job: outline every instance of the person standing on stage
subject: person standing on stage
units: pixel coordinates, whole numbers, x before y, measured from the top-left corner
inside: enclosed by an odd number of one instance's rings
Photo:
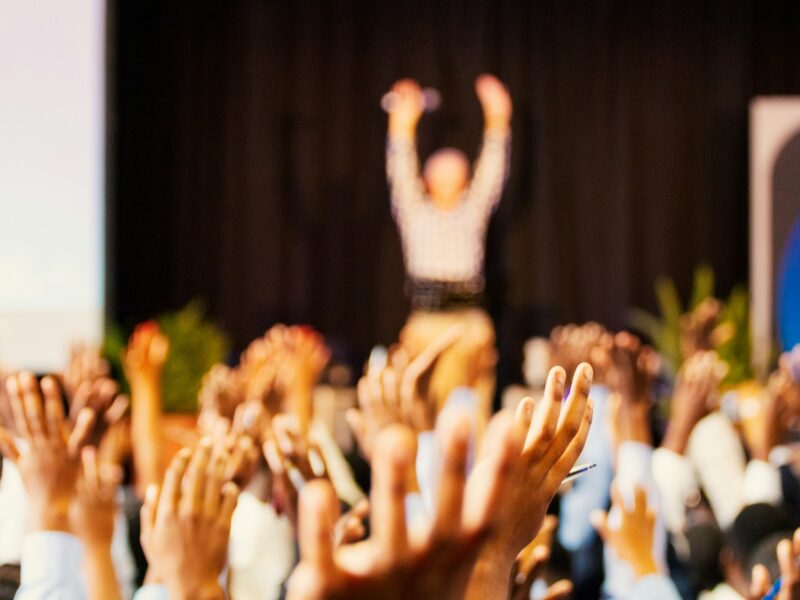
[[[506,87],[493,75],[480,75],[474,85],[484,113],[484,130],[482,147],[470,177],[469,162],[462,151],[451,148],[440,149],[428,157],[421,174],[415,140],[416,128],[425,106],[423,93],[418,83],[409,79],[400,80],[392,86],[387,141],[387,170],[393,214],[401,235],[412,313],[401,335],[401,341],[413,347],[423,347],[457,322],[465,329],[458,342],[441,359],[431,385],[432,396],[440,408],[450,390],[463,384],[475,388],[484,411],[489,413],[494,384],[494,329],[490,318],[481,308],[484,285],[484,245],[489,220],[501,197],[509,168],[511,99]]]

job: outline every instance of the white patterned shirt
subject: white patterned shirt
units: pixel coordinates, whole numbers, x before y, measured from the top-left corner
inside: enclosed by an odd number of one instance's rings
[[[472,179],[457,205],[452,210],[443,210],[436,207],[427,194],[420,173],[419,163],[414,138],[402,135],[389,135],[387,142],[387,174],[390,186],[393,213],[402,239],[405,263],[408,277],[419,280],[454,282],[480,282],[482,288],[485,238],[490,217],[499,202],[507,175],[510,151],[510,134],[489,131],[484,134],[482,147],[474,168]]]

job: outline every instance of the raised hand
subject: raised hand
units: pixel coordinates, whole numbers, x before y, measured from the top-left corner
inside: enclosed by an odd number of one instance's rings
[[[679,454],[684,452],[690,434],[697,422],[713,408],[719,386],[727,373],[727,366],[714,351],[698,352],[685,362],[678,376],[678,380],[672,397],[670,420],[662,446]]]
[[[543,523],[547,508],[563,480],[575,463],[585,444],[592,418],[592,405],[589,396],[593,373],[590,364],[581,363],[576,370],[567,400],[563,401],[567,375],[560,366],[550,370],[542,402],[536,407],[529,397],[520,403],[515,417],[505,414],[494,418],[495,423],[500,419],[513,420],[516,428],[524,432],[525,440],[522,450],[514,459],[509,468],[507,488],[503,490],[502,501],[497,506],[497,526],[491,531],[470,585],[468,599],[501,598],[500,593],[505,594],[513,565],[518,555],[538,533]],[[479,461],[470,477],[467,493],[468,499],[479,498],[480,492],[486,485],[487,470],[485,461]],[[499,443],[497,431],[490,425],[484,444],[489,452]]]
[[[103,375],[92,380],[85,380],[74,390],[74,394],[69,397],[69,412],[68,417],[71,423],[75,423],[78,417],[85,408],[90,408],[96,416],[89,439],[89,444],[95,446],[99,445],[109,428],[120,422],[128,409],[129,405],[128,397],[119,393],[119,383]]]
[[[593,525],[597,531],[604,543],[613,549],[619,558],[630,564],[637,579],[652,574],[658,573],[659,569],[653,557],[653,545],[656,517],[655,512],[648,506],[647,493],[643,488],[634,487],[634,503],[631,509],[627,508],[617,488],[612,486],[612,503],[620,510],[621,518],[619,527],[615,529],[608,526],[608,514],[603,511],[594,511],[591,516]]]
[[[280,414],[273,418],[263,446],[263,451],[272,476],[272,498],[273,504],[278,512],[287,516],[293,524],[297,525],[298,507],[298,494],[308,480],[327,476],[327,469],[322,453],[314,442],[300,430],[297,420],[290,415]]]
[[[303,430],[308,428],[312,415],[312,399],[313,389],[330,357],[330,353],[321,335],[310,327],[302,326],[287,326],[279,324],[271,328],[263,337],[253,341],[241,356],[240,371],[247,401],[261,402],[269,413],[291,412],[296,415]]]
[[[242,374],[237,370],[220,363],[213,366],[203,377],[198,397],[199,410],[198,421],[198,427],[203,435],[210,435],[217,424],[218,419],[225,419],[232,423],[237,409],[245,400],[245,387]]]
[[[96,417],[92,408],[84,407],[71,424],[67,422],[64,415],[62,399],[56,380],[52,377],[44,377],[40,385],[31,373],[25,372],[7,377],[6,384],[7,396],[5,400],[9,405],[14,422],[15,434],[26,445],[19,449],[10,431],[0,428],[0,450],[4,457],[16,463],[27,492],[33,530],[70,531],[68,515],[70,505],[76,493],[76,484],[80,468],[80,451],[87,444]]]
[[[212,453],[211,441],[203,440],[193,451],[186,448],[178,452],[167,469],[162,486],[149,486],[141,515],[142,545],[153,573],[148,573],[149,578],[164,583],[172,599],[223,599],[225,595],[218,582],[219,575],[225,565],[232,514],[236,504],[239,490],[235,484],[225,479],[228,456],[223,452]]]
[[[723,306],[721,302],[715,298],[707,298],[690,311],[680,317],[680,351],[684,360],[691,358],[695,353],[710,350],[715,347],[715,343],[721,335],[718,325]]]
[[[638,337],[626,332],[621,332],[607,340],[595,354],[601,353],[605,354],[603,361],[607,385],[612,394],[612,422],[617,443],[625,441],[634,441],[652,445],[649,422],[649,414],[654,402],[654,385],[660,369],[660,360],[657,353],[652,347],[642,344]]]
[[[122,469],[116,464],[105,464],[100,462],[97,451],[94,447],[84,447],[81,454],[82,469],[77,484],[77,492],[70,509],[69,518],[72,529],[82,542],[85,554],[83,568],[90,600],[113,600],[121,598],[120,590],[111,556],[111,547],[114,530],[115,515],[117,506],[115,495],[122,478]]]
[[[509,600],[529,600],[531,587],[542,574],[550,559],[553,536],[558,524],[558,518],[553,515],[548,515],[545,519],[541,530],[528,546],[518,556],[512,575]],[[557,600],[565,598],[573,591],[573,584],[568,580],[560,580],[549,586],[545,593],[543,600]]]
[[[108,362],[102,357],[99,348],[81,343],[77,343],[71,347],[69,361],[61,376],[62,383],[66,394],[69,401],[73,398],[82,384],[86,382],[92,383],[99,379],[109,375],[110,369]]]
[[[512,102],[507,89],[494,75],[484,74],[477,78],[474,86],[484,113],[485,128],[505,130],[508,128],[512,112]]]
[[[133,448],[137,490],[141,498],[147,486],[161,481],[163,470],[163,462],[160,428],[162,383],[161,377],[169,348],[169,341],[154,321],[148,321],[137,326],[122,354],[123,368],[131,389],[131,430],[133,438],[137,440]]]
[[[334,525],[338,518],[338,502],[332,486],[324,480],[313,481],[302,490],[300,505],[300,536],[301,562],[289,580],[288,599],[295,600],[401,598],[430,599],[461,598],[476,555],[487,530],[492,527],[498,514],[496,508],[506,483],[510,463],[521,448],[522,436],[514,434],[510,426],[505,427],[501,445],[486,466],[487,476],[479,498],[473,499],[471,511],[465,503],[465,472],[470,424],[468,416],[453,412],[443,425],[444,463],[439,482],[439,495],[430,531],[418,538],[410,539],[405,519],[404,499],[407,488],[407,474],[415,454],[415,436],[411,430],[401,425],[388,426],[377,438],[373,463],[374,480],[370,503],[372,532],[367,540],[357,544],[334,547]]]
[[[613,345],[613,335],[601,325],[595,322],[588,322],[582,325],[570,324],[555,327],[550,333],[550,350],[551,366],[560,366],[565,370],[568,380],[572,377],[578,365],[582,362],[590,362],[594,367],[594,381],[603,380],[609,357],[608,349]]]
[[[774,596],[775,600],[800,600],[800,529],[797,529],[791,540],[785,539],[778,543],[777,550],[778,559],[780,570],[780,585],[778,593]],[[755,599],[764,598],[770,591],[772,586],[768,569],[763,565],[756,565],[752,570],[750,598]]]
[[[399,346],[391,353],[389,364],[378,368],[368,367],[366,374],[359,380],[357,390],[359,408],[348,410],[346,417],[363,455],[370,461],[375,438],[381,430],[392,423],[402,423],[419,432],[433,429],[437,407],[429,396],[430,381],[438,360],[458,339],[463,332],[461,327],[455,326],[445,331],[431,343],[420,351],[411,359],[409,349]]]
[[[396,97],[389,113],[389,133],[413,136],[418,122],[424,111],[424,103],[421,89],[418,83],[411,79],[403,79],[396,82],[392,87],[391,91]]]
[[[160,385],[160,377],[169,352],[169,340],[161,331],[156,321],[147,321],[137,326],[130,338],[127,346],[122,353],[122,360],[125,374],[132,388],[138,385]]]

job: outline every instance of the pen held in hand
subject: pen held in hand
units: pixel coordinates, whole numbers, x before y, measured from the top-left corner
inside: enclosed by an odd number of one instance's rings
[[[591,463],[589,464],[579,465],[573,468],[564,479],[562,482],[562,485],[575,479],[593,468],[597,467],[597,463]]]

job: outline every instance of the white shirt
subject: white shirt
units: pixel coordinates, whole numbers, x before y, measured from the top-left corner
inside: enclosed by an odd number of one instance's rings
[[[414,279],[453,282],[482,282],[485,237],[489,219],[500,199],[508,170],[510,135],[490,131],[485,134],[481,151],[475,165],[473,178],[457,205],[451,210],[439,210],[427,196],[421,176],[414,138],[400,135],[390,135],[387,142],[387,174],[390,185],[393,213],[401,235],[407,274]]]
[[[702,487],[708,499],[718,524],[723,528],[730,526],[741,510],[747,505],[761,502],[779,505],[783,500],[780,473],[776,466],[760,460],[751,460],[746,463],[741,443],[730,421],[720,413],[712,413],[701,420],[690,435],[686,456],[679,455],[665,448],[656,449],[653,456],[653,468],[655,481],[660,493],[666,526],[673,533],[679,534],[685,526],[685,500],[689,494]]]
[[[660,509],[660,503],[652,471],[652,461],[653,449],[650,445],[638,442],[626,441],[620,444],[617,453],[615,483],[627,507],[632,509],[635,486],[641,487],[646,491],[648,504],[657,514],[653,535],[653,546],[651,550],[653,559],[661,572],[667,573],[666,555],[667,535]],[[618,557],[612,548],[607,545],[604,549],[604,560],[606,576],[604,584],[604,591],[614,598],[671,598],[670,593],[663,590],[665,584],[663,580],[669,582],[668,588],[675,589],[672,583],[667,576],[661,580],[648,577],[636,580],[632,567]],[[612,507],[609,513],[608,526],[613,529],[619,528],[622,516],[618,507]],[[642,585],[648,592],[637,595],[634,590]],[[655,589],[659,590],[656,595]]]
[[[23,541],[27,532],[27,495],[18,470],[15,464],[9,460],[3,460],[2,473],[0,480],[0,564],[20,563],[22,554]]]
[[[260,501],[250,493],[244,492],[240,494],[232,520],[228,554],[231,597],[237,600],[276,600],[280,597],[282,585],[289,575],[296,562],[296,556],[293,527],[285,516],[279,516],[271,505]]]
[[[15,596],[15,600],[82,600],[88,597],[84,586],[82,568],[83,552],[82,545],[76,536],[64,532],[40,531],[26,534],[22,550],[21,573],[20,587]]]

